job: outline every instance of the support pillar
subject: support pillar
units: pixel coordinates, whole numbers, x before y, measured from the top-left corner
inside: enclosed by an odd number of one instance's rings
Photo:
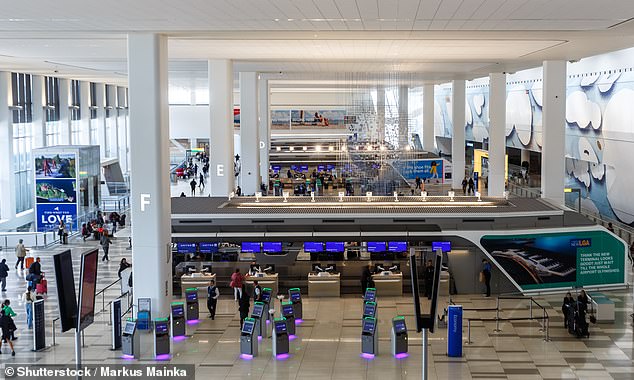
[[[427,152],[435,152],[435,132],[434,109],[434,84],[425,84],[423,88],[423,149]]]
[[[541,180],[542,197],[548,199],[559,206],[564,204],[565,148],[565,117],[567,61],[544,61],[543,66],[543,132]]]
[[[95,83],[95,103],[97,115],[97,131],[98,135],[97,142],[100,146],[100,157],[103,159],[108,157],[107,150],[107,140],[105,124],[106,123],[105,116],[105,85],[102,83]]]
[[[59,78],[59,108],[60,106],[59,115],[59,129],[60,133],[59,144],[62,145],[71,145],[72,140],[71,138],[70,115],[70,80],[62,78]]]
[[[269,122],[270,118],[269,99],[269,89],[268,80],[263,78],[259,80],[258,89],[259,94],[258,97],[259,108],[258,106],[259,122],[259,141],[260,163],[260,168],[261,182],[268,186],[269,180],[269,160],[270,138],[270,126]]]
[[[12,113],[8,106],[11,102],[11,72],[0,72],[0,106],[0,136],[0,162],[3,162],[0,166],[0,198],[0,219],[13,219],[16,214],[16,193],[14,167],[13,132],[13,124]]]
[[[242,161],[241,175],[242,193],[246,195],[254,195],[256,191],[259,191],[260,177],[259,159],[260,157],[259,147],[258,108],[257,72],[239,72],[240,92],[240,128]]]
[[[90,106],[90,82],[86,81],[80,81],[80,119],[81,127],[80,140],[80,144],[85,145],[90,145],[90,117],[91,113]]]
[[[32,81],[32,130],[35,148],[44,147],[46,146],[46,129],[44,108],[45,102],[44,93],[45,87],[44,80],[44,76],[38,75],[33,75],[31,79]]]
[[[400,149],[404,149],[410,144],[409,135],[409,128],[408,121],[409,123],[408,102],[408,86],[403,85],[399,87],[398,107],[399,109],[399,126],[398,143]]]
[[[107,98],[105,103],[109,106],[108,113],[109,116],[106,121],[110,123],[110,127],[108,130],[107,138],[108,140],[108,146],[110,153],[111,157],[119,159],[120,165],[121,167],[122,165],[119,154],[119,138],[117,108],[117,87],[113,85],[110,85],[109,89],[106,93]]]
[[[488,195],[496,197],[502,197],[505,190],[506,142],[505,132],[506,114],[506,74],[500,73],[492,73],[490,76],[489,99],[489,117],[490,121],[489,140],[489,166],[488,189]]]
[[[461,189],[461,182],[465,175],[465,95],[465,80],[454,80],[452,83],[452,123],[453,127],[452,148],[452,189]]]
[[[385,141],[385,86],[377,86],[377,105],[376,103],[377,110],[377,131],[379,143]]]
[[[211,179],[210,183],[212,196],[228,196],[234,189],[235,178],[234,173],[234,145],[233,92],[233,69],[231,60],[210,60],[208,64],[209,73],[210,107],[210,126],[211,130],[210,147],[210,173]]]
[[[166,36],[150,33],[134,33],[128,35],[128,69],[130,124],[143,127],[130,129],[131,173],[131,197],[133,260],[134,296],[136,305],[139,298],[152,298],[152,317],[167,317],[172,296],[171,275],[171,238],[170,221],[171,215],[169,169],[168,65]]]

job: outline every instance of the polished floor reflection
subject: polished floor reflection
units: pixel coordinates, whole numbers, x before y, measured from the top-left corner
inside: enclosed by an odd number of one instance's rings
[[[285,361],[272,358],[270,338],[260,342],[260,356],[245,361],[239,357],[239,317],[236,304],[229,294],[223,294],[219,303],[219,311],[214,322],[202,312],[200,323],[190,327],[188,338],[173,343],[171,363],[195,363],[198,379],[421,379],[421,336],[410,331],[409,356],[397,360],[390,353],[390,319],[397,315],[404,315],[409,329],[413,329],[413,307],[409,296],[378,298],[379,338],[379,355],[371,360],[360,357],[360,322],[362,306],[360,297],[328,298],[304,298],[304,322],[298,326],[296,337],[290,344],[291,354]],[[545,306],[550,319],[550,341],[545,341],[539,322],[522,320],[500,323],[498,333],[495,322],[471,321],[470,336],[471,344],[467,343],[467,318],[494,318],[495,311],[465,311],[463,358],[449,358],[446,354],[446,328],[440,328],[430,336],[431,359],[429,369],[430,379],[634,379],[632,322],[629,316],[632,311],[632,291],[604,292],[616,305],[616,323],[590,325],[590,339],[576,339],[563,328],[560,296],[539,297],[538,302]],[[24,305],[18,299],[25,285],[22,272],[11,269],[5,297],[11,299],[15,312],[19,338],[16,342],[16,357],[10,357],[5,346],[0,361],[18,363],[72,363],[74,359],[73,333],[56,333],[56,345],[41,352],[31,352],[32,336],[25,323]],[[118,285],[105,292],[105,312],[100,312],[95,323],[85,331],[84,363],[123,363],[120,352],[110,350],[111,343],[107,301],[119,295]],[[99,262],[98,289],[102,289],[117,278],[118,263],[121,257],[132,257],[128,245],[129,227],[119,231],[111,252],[111,262]],[[33,253],[43,257],[43,268],[49,274],[49,293],[46,297],[47,322],[47,344],[51,344],[50,322],[57,316],[57,303],[54,286],[51,255],[66,248],[58,245],[49,250]],[[527,317],[530,313],[528,302],[520,300],[503,300],[500,317]],[[496,306],[496,298],[484,298],[480,295],[459,295],[452,300],[466,308],[491,308]],[[76,271],[79,267],[78,257],[83,250],[98,246],[96,242],[73,239],[71,243]],[[152,362],[150,335],[143,334],[144,347],[140,363]],[[13,251],[0,254],[13,264]],[[102,309],[102,297],[97,297],[97,311]],[[535,316],[543,311],[534,308]],[[207,310],[201,302],[201,311]]]

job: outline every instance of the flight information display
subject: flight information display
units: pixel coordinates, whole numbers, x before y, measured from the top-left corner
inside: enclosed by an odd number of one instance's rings
[[[261,244],[258,242],[242,242],[241,245],[241,251],[247,253],[259,253],[261,250]]]
[[[326,242],[326,252],[336,253],[340,253],[344,252],[345,248],[345,243],[343,242]]]
[[[403,241],[390,241],[392,242],[388,242],[388,251],[391,252],[406,252],[407,250],[407,242]]]
[[[373,253],[381,252],[385,252],[386,250],[386,242],[368,242],[367,245],[367,251]]]
[[[203,242],[199,243],[199,249],[200,253],[217,253],[219,250],[219,246],[217,242]]]
[[[262,245],[263,251],[266,253],[281,253],[282,251],[282,243],[280,242],[263,242]]]
[[[432,251],[434,251],[434,253],[437,249],[441,249],[443,253],[446,252],[450,252],[451,250],[451,242],[446,241],[442,241],[440,242],[432,242]]]
[[[308,253],[319,253],[323,252],[324,248],[324,246],[323,242],[304,242],[304,251]]]
[[[180,253],[196,253],[197,249],[196,243],[177,243],[177,252]]]
[[[301,166],[300,164],[300,171],[303,172],[308,172],[308,165],[306,165],[302,164]]]

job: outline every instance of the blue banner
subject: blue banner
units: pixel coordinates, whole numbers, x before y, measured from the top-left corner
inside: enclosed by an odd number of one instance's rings
[[[449,305],[448,310],[447,320],[448,325],[447,332],[447,353],[449,357],[462,357],[462,329],[463,309],[461,305]]]
[[[396,161],[393,165],[401,174],[405,178],[409,180],[413,180],[417,177],[424,179],[428,179],[432,182],[442,183],[444,178],[443,171],[443,159],[424,159],[422,160],[410,160]]]
[[[58,228],[60,222],[62,219],[69,229],[72,225],[72,229],[77,229],[76,221],[77,213],[77,206],[74,204],[38,204],[37,207],[36,223],[38,232],[43,232],[53,230]]]

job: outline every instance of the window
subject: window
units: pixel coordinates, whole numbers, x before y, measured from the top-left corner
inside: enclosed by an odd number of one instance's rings
[[[90,118],[93,119],[97,119],[97,94],[96,83],[92,82],[90,84]]]
[[[24,74],[12,73],[12,103],[13,123],[32,123],[32,99],[31,74]]]
[[[46,121],[49,122],[60,121],[59,92],[59,79],[52,77],[46,77],[45,80],[46,109]]]
[[[80,81],[76,80],[72,80],[70,89],[71,93],[71,98],[70,106],[71,108],[70,117],[70,121],[81,120],[80,95]]]
[[[31,161],[32,157],[32,125],[29,123],[13,123],[13,130],[14,167],[16,200],[16,213],[20,213],[28,210],[33,207],[33,190]]]

